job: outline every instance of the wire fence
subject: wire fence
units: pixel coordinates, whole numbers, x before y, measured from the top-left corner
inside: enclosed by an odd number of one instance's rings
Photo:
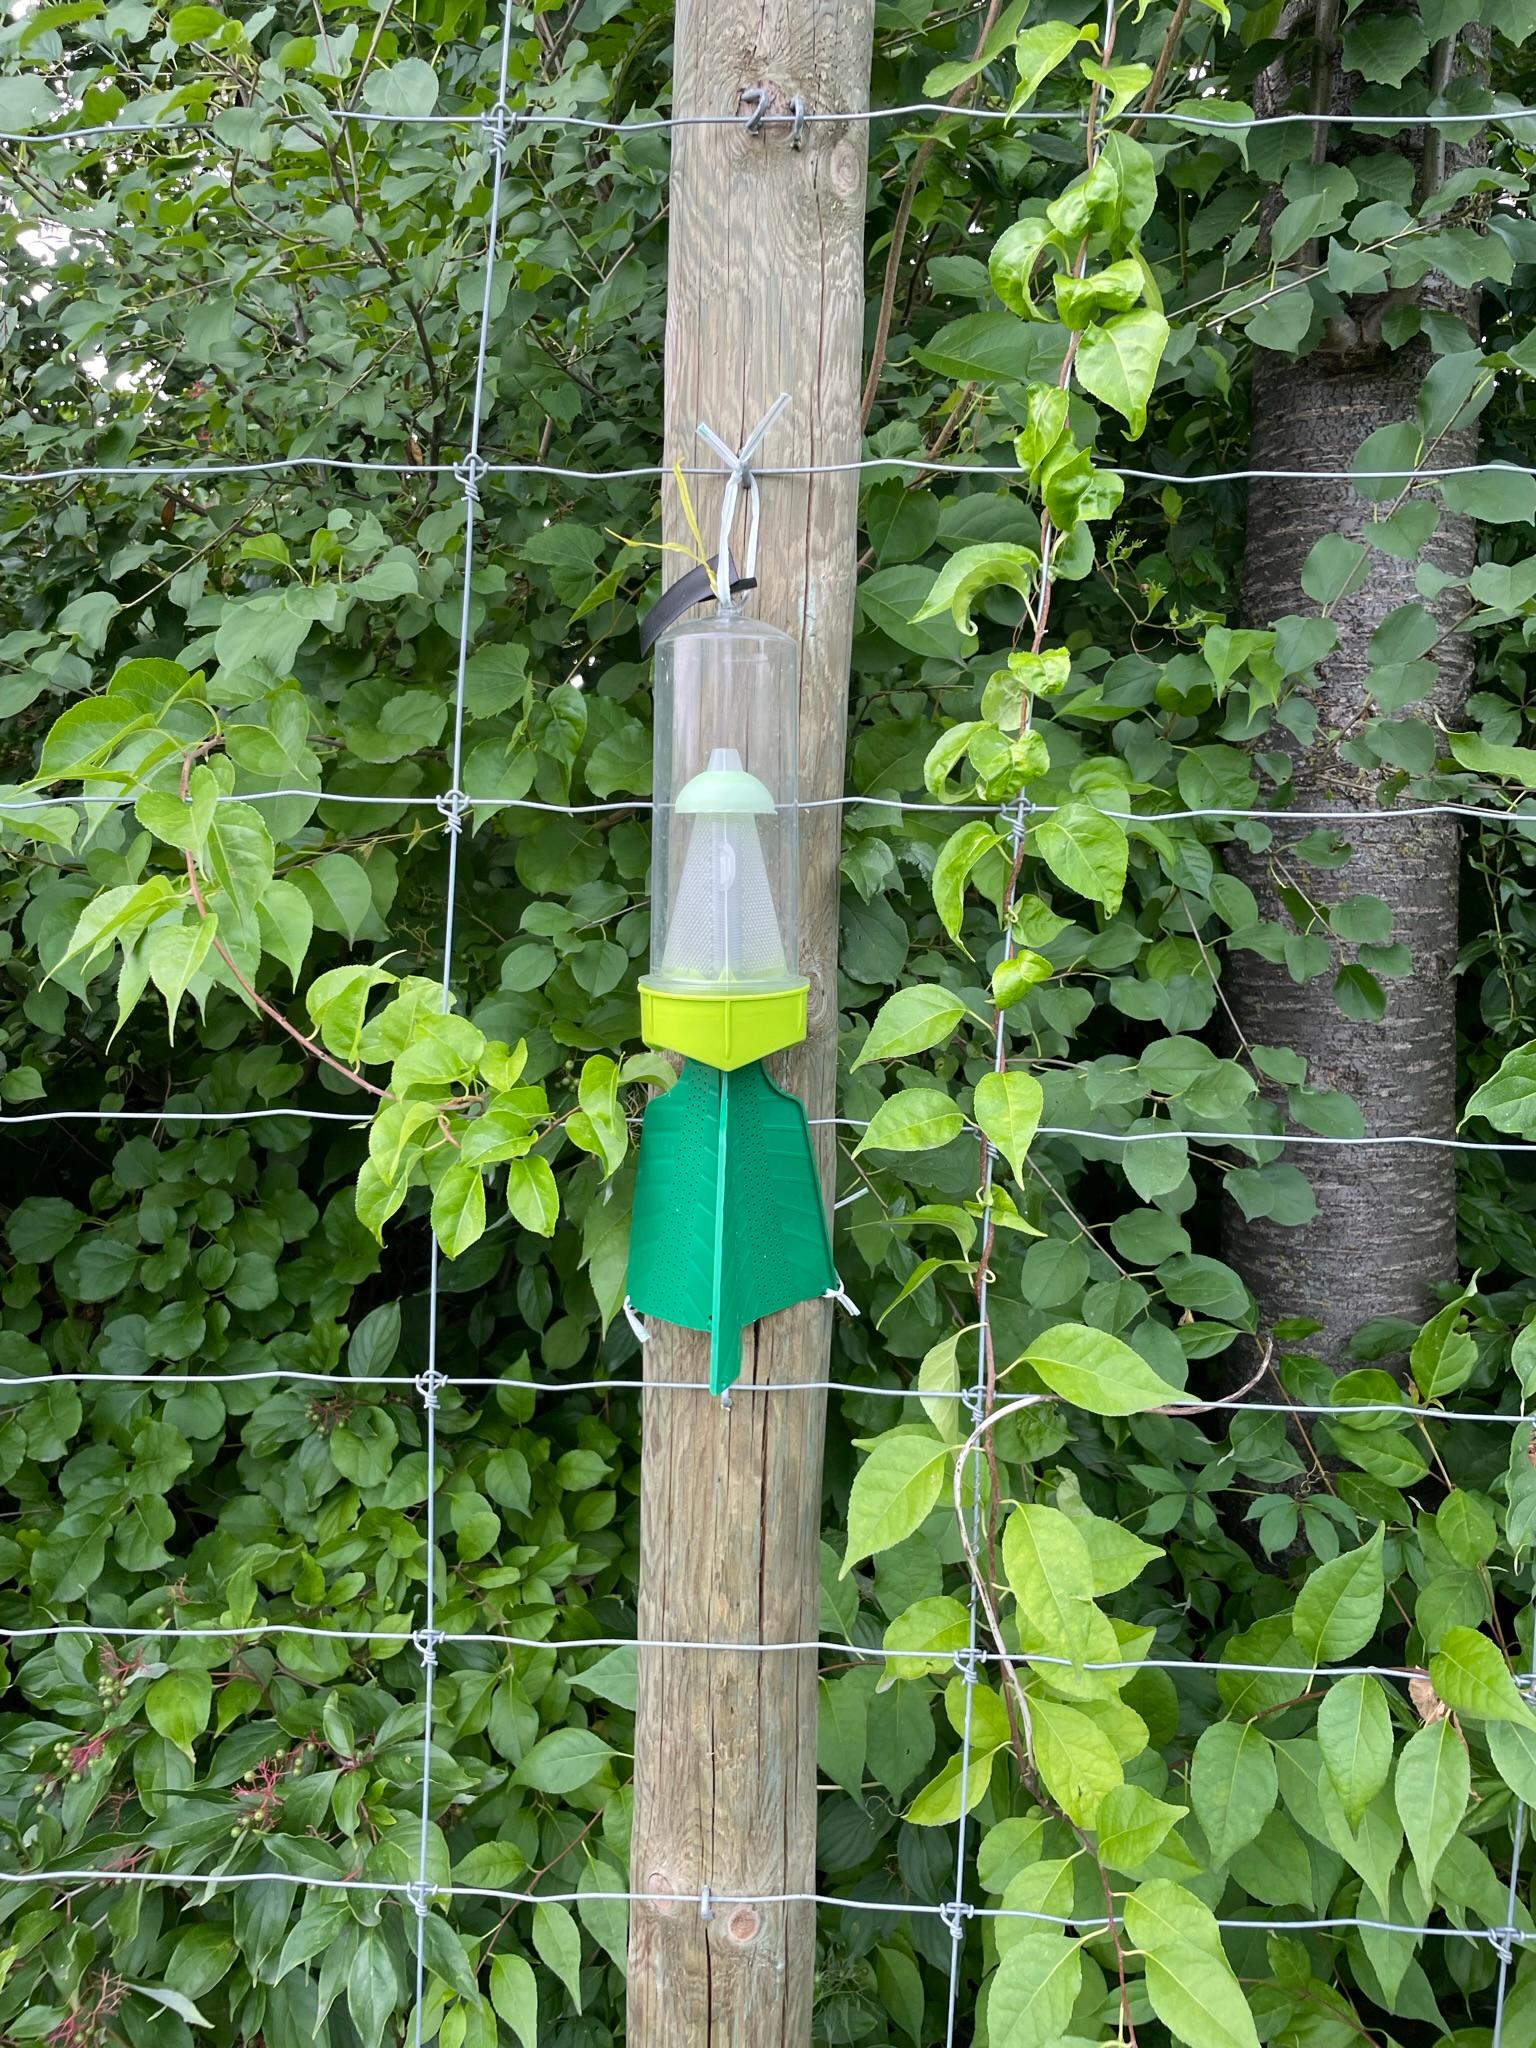
[[[440,1371],[440,1252],[429,1248],[426,1371],[412,1375],[266,1369],[219,1373],[182,1372],[5,1374],[0,1392],[61,1384],[163,1387],[316,1384],[397,1389],[420,1400],[428,1484],[424,1507],[425,1572],[419,1626],[409,1631],[336,1628],[266,1617],[236,1625],[73,1621],[0,1628],[0,1641],[22,1643],[54,1639],[243,1641],[267,1637],[329,1640],[419,1659],[422,1673],[422,1765],[414,1877],[371,1881],[312,1868],[193,1872],[102,1866],[0,1871],[0,1888],[63,1888],[109,1884],[204,1889],[273,1885],[398,1897],[415,1912],[415,2048],[424,2048],[428,1961],[427,1919],[435,1907],[463,1897],[508,1905],[646,1903],[647,1893],[527,1891],[432,1881],[434,1708],[439,1652],[459,1648],[575,1653],[662,1650],[921,1663],[965,1680],[954,1889],[944,1901],[869,1899],[813,1892],[767,1894],[669,1893],[668,1904],[695,1904],[706,1921],[714,1907],[808,1905],[828,1911],[939,1918],[952,1936],[945,2043],[956,2040],[963,1939],[971,1922],[1025,1920],[1088,1934],[1113,1923],[975,1903],[967,1895],[974,1689],[982,1671],[1016,1663],[1110,1673],[1155,1669],[1193,1679],[1252,1674],[1314,1683],[1361,1675],[1407,1686],[1427,1674],[1413,1665],[1255,1663],[1155,1655],[1076,1665],[1066,1658],[1016,1654],[982,1644],[979,1575],[970,1573],[967,1645],[951,1654],[840,1640],[727,1642],[452,1631],[437,1627],[438,1418],[445,1398],[485,1390],[544,1397],[685,1389],[707,1393],[707,1382],[617,1377],[536,1380]],[[516,136],[552,128],[620,139],[690,127],[776,127],[926,119],[1087,127],[1091,157],[1103,133],[1091,112],[994,109],[927,102],[840,112],[806,109],[604,120],[507,105],[514,9],[508,0],[500,30],[497,99],[487,112],[408,115],[345,109],[303,115],[322,124],[478,130],[490,157],[490,186],[468,447],[456,462],[405,464],[295,454],[243,462],[152,462],[0,472],[0,485],[319,473],[454,477],[464,495],[465,547],[447,790],[439,795],[378,795],[300,787],[221,793],[221,803],[300,798],[325,804],[439,811],[448,839],[441,1004],[452,1007],[462,824],[479,809],[594,817],[651,812],[649,799],[563,805],[461,791],[467,675],[471,644],[477,514],[491,479],[537,476],[576,481],[661,480],[674,473],[658,464],[599,470],[486,459],[480,452],[506,161]],[[1518,1925],[1527,1808],[1517,1800],[1504,1925],[1417,1924],[1356,1915],[1284,1920],[1266,1914],[1217,1921],[1226,1932],[1363,1932],[1488,1943],[1498,1960],[1492,2048],[1501,2048],[1511,1960],[1530,1935]],[[1042,1124],[1039,1136],[1114,1146],[1180,1139],[1199,1145],[1445,1148],[1468,1153],[1528,1154],[1533,1146],[1433,1133],[1339,1135],[1203,1129],[1171,1123],[1129,1132]],[[1536,829],[1536,810],[1433,800],[1380,809],[1191,808],[1103,814],[1129,825],[1174,822],[1373,825],[1442,817]],[[1536,120],[1536,108],[1517,105],[1472,112],[1240,115],[1152,109],[1133,118],[1208,135],[1297,124],[1453,131]],[[1452,1410],[1389,1402],[1260,1401],[1239,1397],[1171,1404],[1158,1414],[1390,1419],[1408,1426],[1532,1426],[1526,1412]],[[738,1386],[737,1396],[840,1393],[861,1398],[956,1402],[983,1428],[994,1398],[990,1278],[984,1256],[977,1277],[977,1372],[971,1387],[935,1390],[834,1379]],[[62,1107],[0,1115],[4,1127],[75,1122],[227,1125],[289,1119],[360,1126],[367,1113],[277,1103],[257,1109]],[[1227,470],[1195,475],[1125,467],[1111,472],[1131,481],[1187,488],[1302,479],[1409,483],[1499,470],[1533,476],[1532,466],[1496,462],[1410,470]],[[853,791],[798,807],[999,818],[1018,856],[1031,821],[1059,808],[1021,798],[1007,805],[934,803]],[[853,471],[1021,480],[1017,465],[874,455],[841,464],[753,465],[761,479],[794,479]],[[32,148],[151,135],[166,141],[217,130],[214,120],[120,122],[0,135],[0,144]],[[123,792],[0,799],[0,819],[68,804],[125,806],[136,798]],[[971,1555],[982,1545],[981,1487],[972,1484]],[[990,1202],[997,1152],[983,1139],[983,1210]],[[1000,1011],[993,1030],[993,1064],[1006,1063],[1008,1027]],[[1115,0],[1106,0],[1105,61],[1116,24]],[[862,1131],[863,1121],[832,1116],[812,1123]],[[718,467],[685,465],[686,475],[719,476]],[[1520,1686],[1536,1702],[1536,1668]],[[272,108],[273,125],[300,118]],[[973,1434],[973,1472],[983,1455]]]

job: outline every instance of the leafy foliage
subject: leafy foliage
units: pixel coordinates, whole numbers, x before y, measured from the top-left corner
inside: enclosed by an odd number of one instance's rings
[[[5,1217],[0,1456],[17,1511],[0,1546],[7,1626],[111,1628],[12,1643],[0,1799],[11,1870],[108,1864],[267,1883],[89,1888],[63,1926],[51,1887],[7,1888],[0,2021],[9,2039],[378,2043],[412,2037],[416,1916],[400,1891],[301,1889],[302,1879],[409,1885],[425,1748],[417,1624],[428,1569],[447,1632],[520,1640],[442,1646],[433,1703],[431,1879],[480,1890],[426,1915],[427,2039],[592,2045],[620,2039],[634,1654],[548,1647],[633,1626],[637,1413],[622,1393],[532,1391],[633,1370],[623,1319],[628,1117],[665,1069],[636,1050],[651,742],[634,619],[656,574],[647,483],[482,479],[460,808],[448,787],[465,538],[463,486],[490,158],[483,130],[341,123],[337,114],[476,113],[495,98],[500,22],[481,9],[39,7],[6,26],[0,124],[35,138],[6,152],[6,469],[62,473],[3,497],[5,1104],[163,1111],[156,1121],[25,1126]],[[1448,423],[1479,409],[1494,453],[1529,463],[1528,122],[1498,130],[1488,161],[1426,191],[1396,145],[1314,161],[1309,127],[1243,127],[1279,9],[1149,6],[1101,48],[1097,8],[991,26],[889,0],[877,9],[876,104],[965,90],[1018,109],[1013,125],[881,136],[870,250],[895,279],[869,451],[1018,464],[1018,483],[873,470],[866,479],[849,784],[860,795],[1042,808],[1026,825],[854,804],[844,816],[843,1115],[869,1126],[845,1159],[844,1263],[873,1315],[840,1331],[842,1376],[919,1389],[922,1406],[848,1395],[830,1432],[823,1632],[858,1649],[823,1675],[821,1884],[850,1903],[822,1918],[818,2038],[930,2041],[944,2022],[957,1817],[979,1838],[961,1986],[994,2043],[1482,2042],[1498,1963],[1486,1941],[1389,1930],[1504,1926],[1514,1798],[1536,1798],[1536,1717],[1511,1672],[1531,1668],[1532,1427],[1440,1421],[1447,1396],[1511,1411],[1532,1385],[1531,1194],[1513,1166],[1480,1160],[1463,1205],[1473,1285],[1422,1328],[1368,1327],[1337,1381],[1287,1324],[1264,1392],[1330,1410],[1302,1435],[1278,1415],[1177,1412],[1216,1392],[1255,1319],[1242,1279],[1210,1251],[1217,1200],[1304,1227],[1312,1200],[1276,1133],[1354,1134],[1359,1112],[1292,1052],[1223,1036],[1221,973],[1254,951],[1373,1018],[1410,966],[1381,901],[1348,890],[1348,840],[1314,833],[1270,922],[1220,852],[1270,845],[1265,823],[1158,813],[1263,809],[1317,733],[1306,685],[1375,556],[1415,556],[1448,505],[1487,522],[1458,604],[1482,664],[1466,733],[1428,719],[1443,576],[1378,631],[1359,730],[1326,739],[1386,793],[1524,801],[1529,489],[1516,470],[1427,479]],[[656,445],[666,139],[589,136],[530,123],[510,137],[483,446],[488,459],[611,471]],[[1386,344],[1430,343],[1421,407],[1344,452],[1373,511],[1369,545],[1320,536],[1299,613],[1254,630],[1233,617],[1241,492],[1121,477],[1239,470],[1252,352],[1311,348],[1345,303],[1380,299]],[[1533,1070],[1528,842],[1518,822],[1469,846],[1467,1116],[1526,1136]],[[643,118],[664,101],[671,11],[641,0],[518,16],[511,93],[518,106]],[[1351,16],[1345,57],[1365,87],[1427,105],[1440,13]],[[440,1352],[449,1375],[430,1475],[422,1435],[428,1231],[443,1245]],[[1488,0],[1493,90],[1530,102],[1520,0]],[[1415,293],[1428,272],[1485,285],[1478,346]],[[296,468],[154,479],[74,474],[141,461],[261,462]],[[74,110],[167,123],[104,146],[48,132]],[[984,1270],[996,1400],[967,1449]],[[980,1534],[993,1662],[968,1659],[972,1522]],[[450,1007],[441,986],[448,828],[462,822]],[[1522,1960],[1505,2011],[1506,2040],[1531,2029],[1536,1977]],[[1274,1918],[1365,1925],[1267,1934]]]

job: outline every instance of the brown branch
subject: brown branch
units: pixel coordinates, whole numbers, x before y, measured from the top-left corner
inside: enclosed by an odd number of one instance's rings
[[[1171,18],[1145,94],[1143,106],[1126,130],[1129,137],[1136,138],[1145,127],[1146,117],[1157,108],[1191,4],[1191,0],[1179,0]]]
[[[898,205],[889,242],[877,324],[860,412],[861,427],[867,427],[884,367],[906,235],[918,188],[927,166],[938,145],[936,135],[925,139],[915,154]],[[975,46],[975,56],[979,59],[993,28],[1002,0],[990,0]],[[963,81],[949,96],[948,104],[957,107],[964,104],[975,90],[976,79]]]

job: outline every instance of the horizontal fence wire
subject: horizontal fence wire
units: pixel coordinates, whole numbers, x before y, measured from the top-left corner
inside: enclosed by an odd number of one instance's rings
[[[1522,1140],[1494,1141],[1416,1133],[1345,1135],[1298,1133],[1211,1131],[1174,1125],[1139,1131],[1098,1130],[1041,1123],[1036,1136],[1112,1145],[1135,1145],[1181,1139],[1195,1145],[1260,1145],[1378,1149],[1402,1147],[1444,1149],[1475,1154],[1534,1154],[1536,1143]],[[345,1111],[277,1105],[266,1109],[229,1110],[197,1109],[72,1108],[0,1114],[0,1127],[67,1122],[121,1122],[231,1124],[283,1119],[338,1123],[360,1127],[371,1119],[372,1110]],[[811,1127],[868,1130],[870,1120],[838,1117],[810,1117]],[[984,1136],[979,1126],[965,1120],[958,1135]]]
[[[1351,1147],[1373,1151],[1403,1145],[1468,1153],[1536,1153],[1536,1144],[1528,1139],[1468,1139],[1435,1136],[1422,1130],[1393,1130],[1356,1137],[1330,1137],[1314,1130],[1199,1130],[1183,1124],[1168,1124],[1153,1130],[1084,1130],[1075,1124],[1038,1124],[1035,1136],[1044,1139],[1075,1139],[1084,1145],[1162,1145],[1171,1139],[1184,1139],[1188,1145],[1304,1145],[1308,1147]],[[374,1110],[307,1110],[286,1104],[275,1104],[268,1110],[133,1110],[109,1108],[86,1110],[26,1110],[0,1117],[0,1131],[8,1124],[65,1124],[127,1122],[142,1124],[259,1124],[275,1118],[359,1126],[370,1120]],[[869,1130],[865,1116],[808,1116],[812,1129]],[[956,1136],[986,1137],[980,1125],[964,1121]]]
[[[1010,125],[1086,127],[1088,115],[1077,109],[995,108],[926,101],[844,110],[761,111],[608,119],[509,106],[502,100],[486,111],[416,114],[346,108],[259,109],[266,122],[275,127],[318,125],[464,130],[489,129],[505,137],[517,129],[551,128],[612,138],[665,133],[681,129],[739,128],[751,133],[767,127],[795,129],[819,125],[847,126],[923,118]],[[1215,136],[1297,125],[1347,127],[1382,130],[1483,128],[1536,118],[1536,108],[1518,104],[1474,112],[1283,112],[1266,115],[1201,114],[1174,109],[1129,110],[1125,118]],[[154,135],[164,139],[217,132],[219,116],[180,121],[125,121],[50,130],[0,131],[0,144],[35,147],[80,141],[106,141],[132,135]],[[223,111],[245,114],[252,110],[232,107]]]
[[[1156,1656],[1082,1662],[1044,1653],[961,1648],[955,1650],[890,1647],[846,1641],[809,1639],[769,1642],[603,1636],[554,1639],[497,1632],[432,1631],[434,1645],[563,1653],[624,1650],[754,1656],[817,1655],[824,1658],[917,1663],[965,1672],[972,1662],[986,1666],[1018,1661],[1043,1668],[1110,1674],[1155,1670],[1198,1677],[1261,1676],[1334,1681],[1361,1675],[1407,1684],[1428,1676],[1427,1667],[1358,1663],[1293,1665]],[[79,1622],[0,1628],[0,1640],[41,1640],[63,1636],[114,1641],[173,1640],[223,1642],[286,1636],[310,1640],[393,1645],[396,1651],[420,1650],[423,1631],[351,1629],[272,1621],[239,1625],[111,1624]]]
[[[1139,812],[1093,806],[1100,816],[1123,824],[1154,825],[1184,822],[1328,823],[1390,824],[1441,816],[1468,818],[1484,823],[1536,827],[1536,809],[1503,809],[1450,800],[1392,807],[1321,809],[1287,809],[1213,806]],[[320,803],[387,809],[436,809],[448,822],[454,813],[472,809],[516,811],[567,817],[650,814],[667,807],[642,797],[573,805],[494,795],[450,791],[437,795],[334,792],[300,785],[215,793],[216,805],[299,799]],[[1003,825],[1009,823],[1017,804],[934,802],[847,792],[834,797],[798,799],[775,806],[780,811],[883,809],[905,814],[997,817]],[[53,797],[0,798],[0,827],[10,815],[51,811],[80,804],[119,809],[137,803],[140,792],[76,793]],[[1063,806],[1030,802],[1025,807],[1029,817],[1054,816]]]
[[[163,461],[0,472],[0,484],[18,486],[97,479],[109,480],[225,478],[311,471],[416,477],[460,476],[463,464],[368,461],[321,455],[290,455],[242,462]],[[1491,473],[1536,476],[1536,467],[1495,459],[1482,463],[1402,469],[1241,469],[1202,473],[1163,472],[1096,463],[1096,473],[1134,481],[1188,488],[1268,481],[1399,482],[1431,481]],[[870,456],[839,463],[792,465],[752,464],[752,473],[761,479],[802,479],[841,474],[886,471],[1027,481],[1018,464],[996,465],[943,458]],[[654,464],[594,471],[538,462],[484,462],[479,469],[480,478],[530,476],[595,483],[646,479],[660,481],[676,475],[719,480],[725,473],[716,465],[679,464],[675,469]]]
[[[369,1375],[279,1368],[229,1373],[122,1373],[67,1371],[43,1374],[0,1375],[0,1402],[9,1390],[80,1384],[103,1389],[117,1386],[210,1387],[258,1383],[337,1386],[347,1388],[390,1387],[422,1393],[421,1376]],[[1536,1422],[1536,1415],[1529,1412],[1440,1410],[1393,1402],[1324,1404],[1287,1401],[1254,1401],[1235,1396],[1174,1402],[1145,1412],[1178,1418],[1210,1413],[1295,1415],[1340,1421],[1356,1417],[1394,1418],[1408,1424],[1465,1424],[1514,1426]],[[439,1393],[461,1390],[527,1393],[538,1397],[585,1393],[707,1391],[707,1381],[630,1377],[595,1378],[568,1381],[456,1375],[440,1379]],[[837,1393],[883,1399],[970,1403],[971,1390],[878,1385],[825,1378],[800,1381],[737,1383],[732,1396]],[[1055,1405],[1060,1397],[1046,1394],[1014,1398],[1038,1405]]]
[[[1111,1924],[1104,1916],[1065,1917],[1035,1910],[950,1901],[942,1903],[852,1898],[819,1892],[727,1893],[713,1891],[649,1893],[629,1891],[541,1892],[431,1880],[377,1880],[284,1871],[182,1873],[124,1868],[70,1867],[29,1872],[0,1870],[0,1886],[134,1884],[213,1889],[269,1884],[305,1889],[397,1897],[413,1902],[476,1899],[513,1906],[616,1903],[671,1907],[694,1904],[704,1912],[713,1908],[810,1906],[827,1910],[955,1921],[1020,1921],[1079,1931],[1086,1936],[1107,1931]],[[1214,1924],[1224,1932],[1267,1933],[1380,1932],[1414,1937],[1509,1942],[1516,1947],[1536,1940],[1536,1934],[1516,1926],[1497,1929],[1389,1921],[1360,1915],[1288,1920],[1217,1918]]]

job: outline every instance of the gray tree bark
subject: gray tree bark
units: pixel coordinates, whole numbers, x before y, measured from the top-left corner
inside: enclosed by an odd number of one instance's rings
[[[1413,953],[1413,976],[1387,982],[1388,1012],[1380,1023],[1354,1021],[1340,1014],[1329,975],[1298,985],[1285,968],[1248,953],[1232,954],[1223,979],[1239,1028],[1250,1041],[1294,1048],[1309,1061],[1308,1087],[1343,1090],[1359,1103],[1367,1134],[1452,1133],[1455,1123],[1454,967],[1458,940],[1459,833],[1452,819],[1393,819],[1388,808],[1382,821],[1339,827],[1354,853],[1348,864],[1330,873],[1298,864],[1292,849],[1314,826],[1281,827],[1267,853],[1238,855],[1229,864],[1256,890],[1261,915],[1291,926],[1276,884],[1288,874],[1319,904],[1362,893],[1382,897],[1393,910],[1393,936]],[[1310,1225],[1288,1227],[1227,1208],[1226,1255],[1258,1298],[1261,1332],[1287,1316],[1313,1316],[1324,1330],[1305,1345],[1341,1368],[1349,1332],[1375,1316],[1425,1317],[1436,1306],[1435,1289],[1456,1274],[1455,1154],[1421,1147],[1305,1147],[1289,1154],[1311,1183],[1320,1213]],[[1362,299],[1314,352],[1300,360],[1255,350],[1250,464],[1265,470],[1347,469],[1360,443],[1379,426],[1411,419],[1431,354],[1422,341],[1392,351],[1372,339],[1372,300]],[[1338,741],[1364,721],[1369,637],[1388,612],[1419,597],[1413,563],[1372,552],[1368,580],[1333,610],[1340,645],[1320,667],[1312,695],[1320,720],[1310,749],[1276,734],[1293,758],[1295,808],[1374,809],[1384,776],[1342,758]],[[1372,509],[1348,483],[1318,480],[1257,482],[1251,485],[1242,595],[1244,623],[1259,628],[1288,613],[1316,610],[1301,588],[1301,569],[1318,538],[1331,533],[1368,541]],[[1472,680],[1472,647],[1454,636],[1438,647],[1439,682],[1417,712],[1454,723]],[[1475,522],[1446,511],[1420,559],[1461,578],[1474,566]],[[1474,462],[1479,448],[1476,423],[1454,426],[1427,459],[1437,467]],[[1477,298],[1431,278],[1421,289],[1423,301],[1475,323]],[[1341,67],[1325,57],[1312,107],[1348,107]],[[1290,84],[1277,66],[1256,96],[1260,113],[1287,103]],[[1306,37],[1313,11],[1293,10],[1293,33]],[[1444,628],[1454,615],[1454,596],[1434,609]],[[1433,156],[1423,169],[1437,183],[1445,162]]]

